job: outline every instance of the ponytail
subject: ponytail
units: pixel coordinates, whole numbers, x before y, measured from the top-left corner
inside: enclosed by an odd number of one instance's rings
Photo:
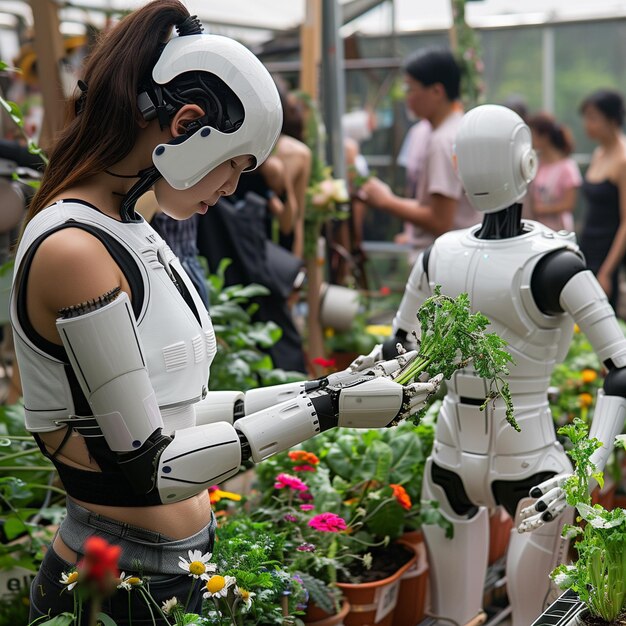
[[[115,164],[129,154],[137,140],[139,116],[137,98],[141,85],[149,79],[153,68],[173,27],[189,19],[189,12],[179,0],[155,0],[125,17],[97,43],[86,64],[80,96],[67,104],[69,121],[59,135],[50,153],[50,161],[44,173],[40,188],[31,203],[26,219],[26,223],[49,204],[53,199],[67,189]]]

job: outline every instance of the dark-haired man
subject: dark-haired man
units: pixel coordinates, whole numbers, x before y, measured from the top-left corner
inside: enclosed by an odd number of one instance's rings
[[[403,198],[395,195],[387,185],[375,177],[367,182],[361,191],[368,204],[388,212],[405,221],[412,223],[417,229],[412,241],[419,250],[425,249],[440,235],[450,230],[471,226],[479,221],[479,217],[467,200],[453,163],[453,147],[457,130],[463,114],[459,100],[460,84],[460,68],[449,50],[429,48],[411,55],[404,64],[407,107],[418,117],[428,120],[432,128],[425,147],[425,156],[422,170],[418,176],[415,198]]]

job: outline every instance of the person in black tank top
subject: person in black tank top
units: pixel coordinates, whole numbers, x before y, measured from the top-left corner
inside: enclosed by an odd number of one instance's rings
[[[624,117],[624,102],[620,93],[610,90],[598,90],[583,100],[580,110],[583,116],[586,134],[599,144],[593,156],[582,187],[587,206],[586,216],[580,239],[580,247],[585,256],[588,268],[594,272],[605,291],[613,308],[617,310],[619,291],[619,269],[626,252],[626,138],[622,132]]]

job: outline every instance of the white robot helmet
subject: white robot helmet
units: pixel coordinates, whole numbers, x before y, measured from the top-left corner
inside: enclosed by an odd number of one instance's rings
[[[469,200],[476,210],[486,213],[496,212],[522,200],[530,183],[536,175],[538,163],[536,154],[532,147],[531,131],[518,114],[504,106],[492,105],[483,105],[470,110],[463,118],[457,134],[454,148],[458,172]]]
[[[145,120],[157,118],[162,127],[166,126],[173,115],[184,104],[201,102],[206,115],[187,126],[187,133],[166,144],[159,144],[153,151],[153,162],[160,175],[175,189],[185,189],[194,185],[217,166],[233,157],[251,154],[256,161],[250,169],[258,167],[269,155],[280,133],[282,124],[282,107],[276,86],[269,73],[256,56],[241,44],[227,37],[203,34],[199,26],[190,34],[181,33],[168,41],[152,71],[151,82],[138,95],[138,107]]]

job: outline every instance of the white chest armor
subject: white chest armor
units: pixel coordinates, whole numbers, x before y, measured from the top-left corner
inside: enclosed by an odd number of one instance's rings
[[[159,235],[144,221],[137,223],[122,223],[82,203],[71,201],[58,202],[40,213],[29,222],[16,254],[14,287],[11,297],[11,319],[14,332],[16,353],[22,375],[26,428],[30,431],[52,431],[59,427],[54,421],[75,414],[76,409],[64,362],[48,353],[32,341],[18,319],[16,279],[23,259],[29,249],[42,235],[70,221],[76,222],[97,228],[116,240],[132,258],[141,276],[144,294],[141,310],[137,316],[137,324],[150,378],[163,418],[166,432],[194,425],[193,404],[206,394],[210,364],[216,352],[216,341],[210,318],[194,287],[175,255]],[[197,317],[179,291],[172,277],[185,286],[193,301]]]
[[[469,294],[473,310],[482,312],[492,322],[487,331],[496,333],[508,343],[507,348],[516,364],[511,366],[508,380],[513,394],[545,393],[555,364],[563,361],[570,343],[574,324],[571,316],[564,314],[547,316],[537,308],[531,290],[531,279],[538,262],[549,253],[562,249],[578,250],[571,234],[560,235],[536,222],[524,221],[527,232],[518,237],[502,240],[479,240],[473,235],[481,226],[448,233],[437,240],[430,253],[428,274],[431,287],[442,285],[445,294],[455,297],[464,291]],[[486,397],[482,380],[461,371],[451,381],[450,392],[463,396],[477,399]]]

